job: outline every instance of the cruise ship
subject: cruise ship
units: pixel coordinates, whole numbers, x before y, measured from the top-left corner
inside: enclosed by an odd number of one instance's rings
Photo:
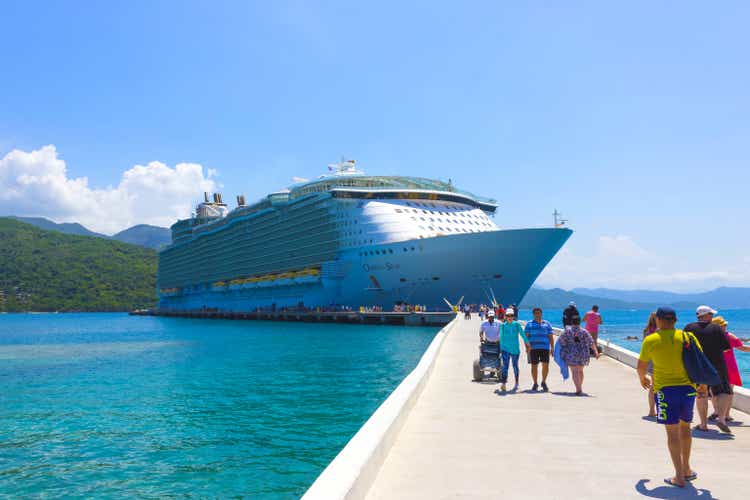
[[[453,183],[416,177],[365,175],[351,160],[329,165],[329,173],[314,180],[301,180],[287,189],[271,193],[254,204],[246,204],[243,196],[237,196],[237,207],[230,211],[220,194],[206,195],[191,218],[180,220],[171,227],[173,241],[159,253],[158,277],[159,309],[165,311],[211,310],[237,312],[287,308],[314,308],[378,306],[390,311],[397,305],[423,305],[429,310],[446,310],[461,297],[468,303],[519,303],[535,280],[573,232],[564,227],[503,229],[493,221],[499,204],[456,188]]]

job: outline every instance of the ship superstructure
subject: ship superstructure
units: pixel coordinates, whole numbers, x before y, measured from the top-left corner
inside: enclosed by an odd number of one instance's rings
[[[248,206],[240,195],[236,208],[230,212],[219,193],[199,204],[193,217],[179,221],[172,226],[172,244],[160,252],[158,282],[161,310],[214,309],[232,311],[250,311],[259,308],[348,306],[352,307],[377,305],[390,309],[397,303],[423,304],[433,309],[446,307],[442,297],[465,295],[467,300],[519,302],[540,272],[571,234],[571,230],[558,228],[507,230],[499,228],[492,219],[498,203],[456,189],[452,183],[416,177],[364,175],[349,160],[329,167],[334,171],[313,181],[300,182]]]

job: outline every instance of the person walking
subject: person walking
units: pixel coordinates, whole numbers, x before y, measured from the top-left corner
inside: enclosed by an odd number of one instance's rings
[[[649,316],[647,323],[643,330],[642,341],[649,335],[657,331],[658,329],[656,325],[656,312],[652,312]],[[648,417],[656,417],[655,403],[653,387],[651,387],[648,392],[648,400],[649,408]],[[647,368],[649,375],[653,373],[653,367],[650,361]]]
[[[500,344],[502,361],[501,384],[501,390],[506,392],[506,385],[508,376],[509,366],[511,362],[513,367],[515,382],[513,390],[517,390],[519,385],[519,364],[518,364],[520,352],[519,345],[519,337],[523,340],[528,355],[531,347],[528,339],[519,322],[515,320],[515,312],[511,307],[505,310],[505,320],[502,324],[500,332]]]
[[[669,307],[660,307],[656,312],[657,331],[649,335],[644,339],[638,359],[637,370],[641,385],[645,390],[653,389],[655,401],[658,408],[657,422],[665,426],[667,437],[667,446],[675,472],[674,476],[663,480],[668,484],[683,488],[687,482],[696,479],[697,475],[690,465],[692,438],[690,425],[692,421],[696,394],[705,394],[707,389],[704,385],[696,386],[689,378],[682,359],[684,337],[700,348],[700,342],[693,334],[674,329],[677,319],[675,311]],[[649,377],[647,370],[649,362],[653,362],[653,374]]]
[[[538,365],[542,363],[542,379],[541,386],[543,391],[547,392],[549,389],[546,382],[549,370],[549,362],[550,356],[554,355],[554,344],[553,329],[549,322],[542,318],[543,312],[541,308],[537,307],[533,309],[533,320],[527,322],[524,331],[526,334],[531,348],[528,355],[528,360],[531,365],[531,371],[533,382],[532,391],[537,391],[539,387],[538,382]]]
[[[745,345],[743,341],[727,330],[728,323],[722,316],[715,316],[712,320],[712,322],[719,325],[726,337],[731,349],[724,352],[724,356],[727,369],[729,383],[733,386],[742,386],[742,381],[740,373],[734,353],[734,349],[744,352],[750,352],[750,345]],[[725,417],[727,423],[734,421],[730,416],[734,394],[730,394]],[[716,401],[714,400],[715,413],[708,417],[709,420],[715,420],[719,418],[716,412]]]
[[[582,386],[584,375],[583,373],[584,367],[588,365],[591,355],[589,350],[593,350],[595,356],[598,360],[599,356],[598,348],[593,338],[587,330],[580,327],[581,319],[578,315],[570,317],[571,325],[565,327],[563,333],[558,340],[560,347],[560,355],[570,369],[572,377],[576,390],[575,394],[579,396],[583,395]]]
[[[599,326],[604,323],[602,317],[599,311],[599,305],[593,305],[590,311],[589,311],[584,315],[583,319],[585,323],[585,330],[589,333],[593,340],[595,344],[598,342],[598,336]]]
[[[580,316],[576,306],[575,302],[571,301],[568,306],[563,312],[562,322],[563,326],[567,326],[571,325],[570,319],[574,316]]]
[[[463,311],[464,309],[464,319],[471,319],[471,308],[469,304],[464,304]]]
[[[697,321],[686,325],[684,331],[693,333],[699,341],[706,356],[716,370],[720,379],[720,383],[709,387],[709,395],[714,398],[716,405],[715,409],[718,416],[716,424],[723,433],[731,434],[731,429],[727,426],[726,417],[733,392],[732,385],[729,383],[727,369],[723,353],[731,347],[719,325],[712,323],[713,316],[717,314],[715,310],[705,305],[700,305],[696,311]],[[708,413],[708,396],[704,397],[699,395],[696,404],[698,411],[700,422],[694,429],[701,431],[707,431]]]

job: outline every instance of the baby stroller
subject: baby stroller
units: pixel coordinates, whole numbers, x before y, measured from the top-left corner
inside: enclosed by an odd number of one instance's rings
[[[498,342],[482,342],[479,347],[479,358],[474,360],[473,367],[473,381],[482,381],[486,377],[496,377],[499,381],[501,369],[500,347]]]

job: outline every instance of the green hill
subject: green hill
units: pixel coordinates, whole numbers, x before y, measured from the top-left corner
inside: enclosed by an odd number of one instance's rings
[[[156,279],[157,255],[154,250],[102,238],[64,234],[56,231],[48,231],[8,218],[0,218],[0,311],[121,311],[154,306],[156,302]]]

